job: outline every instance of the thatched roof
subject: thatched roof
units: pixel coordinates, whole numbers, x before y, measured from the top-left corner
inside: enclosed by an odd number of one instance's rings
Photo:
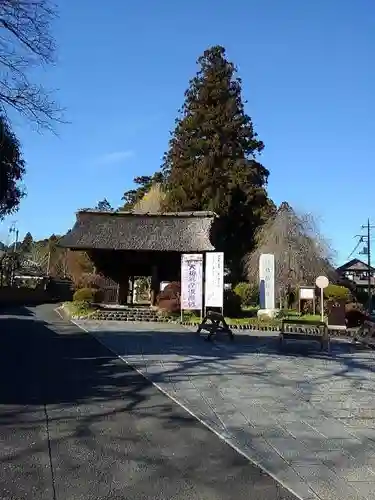
[[[212,251],[214,248],[210,240],[211,227],[216,215],[212,212],[151,213],[145,214],[139,214],[131,212],[103,212],[92,210],[86,210],[77,212],[77,219],[73,229],[60,239],[59,246],[79,250],[99,249],[106,250],[130,250],[192,252]]]

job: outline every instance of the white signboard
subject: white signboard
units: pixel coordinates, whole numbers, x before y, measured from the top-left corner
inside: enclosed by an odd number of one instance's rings
[[[205,279],[205,307],[223,307],[224,287],[224,252],[210,252],[206,254]]]
[[[202,296],[203,288],[202,284],[203,278],[203,254],[183,254],[181,258],[181,310],[202,310]]]
[[[310,300],[315,298],[315,289],[313,288],[302,288],[304,287],[300,288],[300,299],[305,300],[307,299]]]
[[[260,303],[262,309],[275,309],[275,258],[273,254],[261,254],[259,261],[259,273],[260,295]]]

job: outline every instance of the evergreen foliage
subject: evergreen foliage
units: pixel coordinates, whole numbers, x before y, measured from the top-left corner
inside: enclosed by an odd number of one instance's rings
[[[27,232],[21,244],[21,252],[24,254],[28,254],[31,252],[33,245],[33,238],[30,232]]]
[[[241,80],[236,77],[236,67],[226,59],[225,48],[218,46],[207,49],[197,62],[200,68],[185,94],[185,100],[176,123],[162,167],[166,196],[165,204],[168,211],[212,210],[218,214],[219,219],[213,239],[217,248],[223,250],[234,274],[238,277],[241,273],[240,264],[242,256],[252,248],[254,232],[268,217],[274,208],[267,195],[266,188],[269,171],[256,159],[265,146],[255,132],[251,118],[245,112],[241,92]]]
[[[112,212],[113,210],[112,206],[110,204],[106,198],[102,199],[104,200],[99,201],[96,207],[95,208],[96,210],[106,212]]]
[[[24,194],[20,184],[25,172],[25,163],[22,156],[20,145],[5,118],[0,116],[0,138],[1,142],[0,155],[0,219],[13,212],[17,209]]]

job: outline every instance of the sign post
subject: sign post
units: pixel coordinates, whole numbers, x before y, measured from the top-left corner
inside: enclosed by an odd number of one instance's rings
[[[301,313],[301,301],[304,300],[312,300],[313,302],[313,314],[315,315],[316,310],[315,303],[315,286],[310,286],[312,287],[306,286],[301,286],[299,289],[299,313]]]
[[[203,284],[203,254],[182,254],[181,259],[181,321],[183,314],[183,310],[200,310],[200,316],[202,317],[203,312],[202,308],[203,304],[202,298]]]
[[[324,289],[329,285],[329,281],[327,277],[325,276],[318,276],[316,279],[316,286],[321,289],[320,290],[321,296],[320,295],[321,309],[321,321],[324,322]]]
[[[204,292],[205,300],[205,315],[206,313],[206,308],[211,307],[220,308],[223,315],[224,286],[224,252],[210,252],[205,255],[205,294]]]

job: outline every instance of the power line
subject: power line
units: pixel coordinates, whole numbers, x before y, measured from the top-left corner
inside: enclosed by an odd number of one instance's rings
[[[356,251],[361,243],[363,242],[363,238],[360,236],[355,236],[360,238],[356,245],[352,251],[347,258],[348,262],[352,256]]]
[[[13,221],[15,222],[12,222],[11,226],[9,229],[9,235],[11,235],[12,233],[16,236],[15,237],[13,244],[13,251],[15,251],[17,246],[18,241],[19,231],[17,227],[17,221]]]

